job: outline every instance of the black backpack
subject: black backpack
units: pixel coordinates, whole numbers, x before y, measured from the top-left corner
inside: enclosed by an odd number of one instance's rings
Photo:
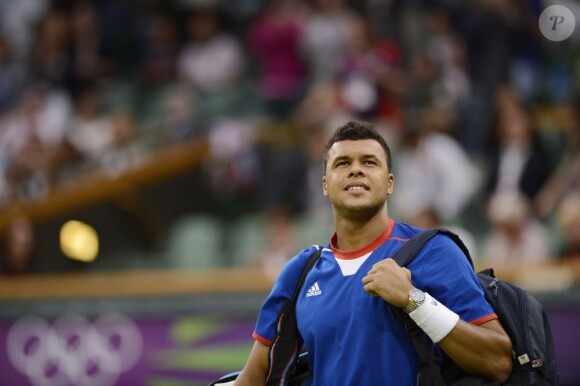
[[[504,385],[559,385],[559,380],[552,333],[548,317],[542,305],[531,295],[519,287],[495,277],[493,269],[489,268],[481,271],[476,275],[488,301],[498,316],[502,325],[512,341],[513,368],[510,378]],[[498,384],[465,374],[456,365],[452,364],[441,371],[435,365],[435,359],[432,351],[426,342],[424,333],[402,309],[394,308],[397,316],[404,324],[413,341],[421,360],[421,385],[444,385],[449,382],[456,385],[498,385]],[[473,268],[473,263],[468,250],[456,234],[446,229],[434,228],[419,233],[399,249],[392,258],[401,266],[406,266],[410,263],[427,241],[436,235],[441,234],[450,237],[464,253]]]

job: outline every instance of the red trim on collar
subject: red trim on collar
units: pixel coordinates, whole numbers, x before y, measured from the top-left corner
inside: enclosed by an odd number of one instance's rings
[[[373,241],[369,244],[361,248],[355,250],[349,251],[344,251],[340,250],[335,247],[337,240],[337,235],[336,233],[332,236],[330,244],[332,252],[336,258],[349,260],[358,258],[367,254],[375,250],[381,245],[388,240],[392,232],[394,225],[394,220],[389,219],[388,225],[384,231]]]

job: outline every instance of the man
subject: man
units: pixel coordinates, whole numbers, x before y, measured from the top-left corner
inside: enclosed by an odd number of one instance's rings
[[[437,236],[430,241],[407,268],[401,268],[389,257],[420,229],[396,222],[389,217],[386,198],[394,191],[390,149],[385,141],[370,124],[355,121],[338,128],[326,145],[324,159],[323,194],[331,201],[336,232],[307,277],[297,303],[296,311],[299,330],[308,348],[314,386],[345,385],[357,386],[416,385],[420,362],[410,338],[392,312],[392,306],[404,308],[441,350],[466,372],[499,381],[506,380],[511,370],[511,342],[484,296],[471,267],[456,244],[445,236]],[[256,340],[245,367],[233,385],[240,386],[263,385],[268,365],[269,346],[275,337],[276,319],[282,304],[290,298],[305,262],[315,247],[302,251],[288,262],[280,274],[260,313],[254,334]]]

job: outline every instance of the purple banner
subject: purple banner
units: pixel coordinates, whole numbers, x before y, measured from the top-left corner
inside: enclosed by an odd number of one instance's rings
[[[133,318],[118,312],[108,312],[93,317],[71,314],[52,319],[32,315],[14,320],[0,322],[0,386],[204,386],[226,373],[242,368],[253,343],[251,335],[255,321],[253,317],[246,317],[218,314],[170,315],[162,317]],[[578,345],[580,341],[580,311],[568,309],[550,309],[549,314],[552,325],[562,386],[580,385],[580,372],[578,368]]]
[[[253,343],[251,336],[254,320],[233,319],[217,315],[175,316],[164,318],[133,320],[126,315],[114,312],[91,318],[70,314],[51,320],[35,316],[29,316],[0,324],[0,343],[4,349],[0,353],[0,386],[106,386],[205,385],[233,369],[240,369],[244,364]]]

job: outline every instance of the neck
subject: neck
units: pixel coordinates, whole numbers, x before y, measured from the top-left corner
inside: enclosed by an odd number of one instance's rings
[[[349,251],[359,249],[369,244],[377,238],[385,229],[389,222],[389,218],[386,206],[370,218],[361,219],[353,218],[337,217],[335,212],[335,223],[337,239],[336,248],[345,251]]]

